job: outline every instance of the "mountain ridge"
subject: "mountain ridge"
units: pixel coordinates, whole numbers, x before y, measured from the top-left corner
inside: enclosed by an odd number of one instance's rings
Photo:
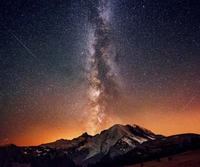
[[[71,140],[61,139],[55,141],[37,146],[21,147],[11,144],[10,145],[0,146],[0,166],[8,167],[4,164],[8,164],[13,167],[24,167],[25,164],[31,165],[31,167],[38,167],[42,166],[51,167],[60,167],[60,164],[70,164],[69,167],[82,166],[104,166],[115,167],[116,164],[125,165],[130,165],[141,162],[159,158],[163,156],[169,156],[193,149],[200,149],[200,135],[191,133],[179,134],[168,136],[158,135],[147,129],[135,124],[131,125],[125,125],[115,124],[109,128],[100,132],[100,133],[93,136],[90,135],[86,132],[79,136]]]

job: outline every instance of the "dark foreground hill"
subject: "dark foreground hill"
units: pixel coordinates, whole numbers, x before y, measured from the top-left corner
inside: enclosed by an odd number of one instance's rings
[[[196,150],[193,150],[189,151],[174,155],[174,156],[163,157],[158,160],[160,161],[155,160],[141,163],[133,165],[127,166],[124,167],[128,167],[161,167],[200,167],[200,149]]]
[[[149,130],[136,125],[131,126],[129,125],[124,126],[122,125],[115,125],[110,128],[101,132],[101,133],[94,136],[91,136],[86,133],[72,140],[66,140],[62,139],[51,143],[43,144],[39,146],[31,147],[18,147],[14,145],[9,145],[0,147],[0,167],[64,167],[87,166],[113,167],[137,164],[138,162],[142,166],[144,162],[154,160],[159,162],[162,157],[168,157],[191,150],[196,150],[200,149],[200,135],[194,134],[183,134],[166,137],[161,135],[157,135]]]

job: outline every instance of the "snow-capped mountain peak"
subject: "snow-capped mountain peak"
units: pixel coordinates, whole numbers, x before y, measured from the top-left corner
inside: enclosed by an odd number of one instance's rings
[[[80,136],[71,140],[59,140],[55,142],[47,144],[42,145],[43,147],[60,148],[64,149],[67,154],[78,164],[86,164],[100,161],[101,157],[108,156],[112,159],[119,154],[123,154],[122,155],[135,148],[139,145],[147,141],[156,139],[156,135],[152,132],[149,130],[134,124],[133,126],[129,125],[124,125],[116,124],[108,129],[101,132],[101,133],[94,136],[91,136],[86,133],[84,133]]]

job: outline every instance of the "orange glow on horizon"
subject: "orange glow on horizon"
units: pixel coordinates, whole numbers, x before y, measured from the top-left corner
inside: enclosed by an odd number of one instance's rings
[[[200,109],[197,107],[192,110],[188,112],[179,113],[174,111],[173,114],[171,112],[159,113],[153,112],[153,111],[137,113],[132,113],[128,115],[124,114],[124,119],[122,116],[121,121],[117,122],[117,121],[113,124],[124,124],[122,125],[131,124],[129,125],[137,124],[141,126],[150,130],[156,134],[161,134],[167,136],[184,133],[195,133],[200,134],[200,122],[198,121],[200,117]],[[83,129],[84,125],[77,122],[76,121],[77,125],[71,126],[65,125],[67,124],[61,123],[56,126],[49,123],[44,125],[39,124],[36,126],[32,126],[35,128],[30,129],[26,129],[23,133],[16,136],[12,136],[4,141],[0,143],[0,145],[3,145],[12,143],[18,146],[36,146],[45,143],[53,142],[60,139],[72,139],[77,137],[87,131]]]

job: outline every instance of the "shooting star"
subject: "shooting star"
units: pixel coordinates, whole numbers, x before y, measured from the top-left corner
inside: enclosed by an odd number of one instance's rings
[[[35,59],[37,57],[29,50],[31,49],[28,49],[26,45],[12,32],[7,26],[0,21],[0,22],[8,31],[9,32],[10,32],[13,37],[27,50]]]
[[[193,96],[187,104],[183,107],[182,111],[184,111],[192,101],[193,101],[197,94]]]

